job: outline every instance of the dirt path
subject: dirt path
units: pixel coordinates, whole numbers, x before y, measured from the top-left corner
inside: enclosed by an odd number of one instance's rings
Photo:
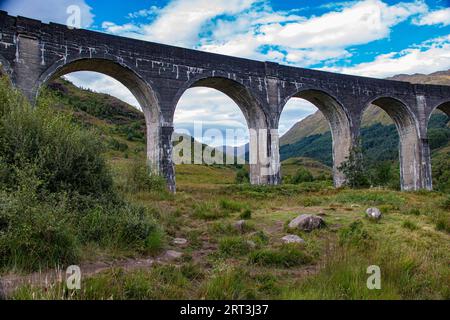
[[[46,287],[53,283],[65,281],[66,277],[66,269],[56,268],[44,272],[40,271],[25,275],[12,274],[12,273],[0,276],[0,299],[8,297],[18,287],[28,284],[39,287]],[[127,271],[149,268],[156,263],[159,264],[165,264],[171,262],[175,262],[177,258],[173,255],[174,251],[172,250],[167,250],[161,255],[154,257],[135,259],[124,259],[115,261],[80,264],[79,266],[82,273],[82,278],[87,278],[107,270],[114,268],[121,268]]]

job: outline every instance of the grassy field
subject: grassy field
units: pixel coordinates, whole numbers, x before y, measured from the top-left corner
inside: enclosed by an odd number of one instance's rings
[[[63,284],[56,282],[45,288],[35,284],[21,286],[11,295],[15,299],[261,299],[450,299],[450,213],[450,199],[442,194],[430,192],[416,192],[406,193],[384,190],[337,190],[323,182],[317,182],[275,187],[260,187],[234,184],[234,170],[230,168],[182,165],[177,167],[178,190],[176,195],[151,191],[126,193],[127,200],[148,207],[163,225],[166,235],[166,248],[180,252],[182,256],[174,260],[155,259],[155,264],[130,268],[111,267],[83,278],[82,289],[78,291],[68,291]],[[310,233],[286,230],[290,220],[303,213],[320,215],[326,220],[327,227]],[[381,290],[370,290],[366,288],[367,268],[370,264],[381,267]],[[377,223],[365,218],[365,210],[372,205],[380,208],[384,217]],[[306,241],[303,245],[283,245],[281,237],[294,232]],[[121,177],[128,160],[117,159],[111,163],[116,169],[116,179]],[[145,256],[127,256],[126,252],[115,257],[116,262],[127,257],[131,261],[142,261]],[[173,245],[173,238],[186,238],[187,245]],[[234,224],[245,217],[245,224],[238,229]]]
[[[3,292],[11,299],[450,299],[450,196],[437,192],[402,192],[377,188],[356,190],[332,188],[329,167],[307,158],[290,159],[282,163],[282,173],[286,181],[315,181],[277,186],[253,186],[237,180],[245,169],[231,166],[182,165],[176,167],[177,194],[167,193],[161,177],[150,176],[145,165],[145,133],[142,115],[108,96],[89,92],[68,94],[75,88],[62,82],[56,94],[41,94],[37,108],[32,108],[2,80],[0,84],[0,227],[0,299]],[[321,215],[327,227],[309,232],[288,230],[289,221],[301,214]],[[63,281],[65,268],[73,264],[79,265],[82,273],[81,290],[69,290]],[[367,267],[377,265],[381,271],[381,290],[367,289]],[[375,206],[383,212],[382,220],[375,222],[365,217],[366,208]],[[443,169],[438,178],[446,180],[448,155],[443,153],[436,157]],[[305,241],[301,244],[283,244],[282,237],[294,233]],[[307,168],[311,174],[307,179],[294,179],[300,168]]]

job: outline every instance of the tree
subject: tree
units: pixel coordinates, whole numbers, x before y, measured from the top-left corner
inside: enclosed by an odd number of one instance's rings
[[[370,185],[368,177],[367,178],[364,162],[362,156],[361,148],[359,146],[351,148],[349,155],[346,159],[341,165],[338,169],[343,173],[346,179],[345,185],[352,188],[360,188],[367,187]]]

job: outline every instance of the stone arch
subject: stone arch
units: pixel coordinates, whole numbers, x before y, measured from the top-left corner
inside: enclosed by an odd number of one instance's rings
[[[432,115],[435,110],[439,110],[443,112],[450,118],[450,99],[448,100],[441,101],[432,108],[428,116],[427,121],[427,125],[428,127],[428,123]]]
[[[197,87],[204,87],[214,89],[224,94],[233,100],[239,108],[245,117],[250,134],[249,152],[250,164],[250,183],[255,184],[276,183],[278,180],[278,169],[279,158],[278,154],[277,137],[272,137],[269,123],[266,114],[263,109],[263,105],[257,96],[255,96],[247,86],[237,80],[222,76],[198,75],[187,82],[181,87],[175,96],[172,105],[174,106],[173,115],[175,111],[177,103],[186,90]],[[272,149],[270,146],[277,145]],[[277,140],[272,143],[273,138]]]
[[[370,105],[374,105],[385,111],[393,121],[396,127],[400,139],[399,148],[400,174],[401,190],[416,190],[421,188],[421,166],[420,139],[418,121],[416,117],[410,110],[405,102],[398,98],[386,96],[380,96],[370,100],[364,107],[361,113],[361,119],[364,112]]]
[[[345,176],[340,172],[339,168],[349,155],[355,139],[351,129],[352,127],[352,123],[347,111],[340,101],[330,93],[322,89],[309,88],[298,91],[288,96],[283,102],[280,115],[286,104],[291,98],[301,98],[315,105],[322,113],[326,119],[330,127],[332,138],[333,172],[333,178],[335,187],[340,187],[344,185],[345,181]]]
[[[33,91],[33,96],[35,100],[41,87],[52,80],[73,72],[84,71],[90,71],[100,73],[112,77],[121,83],[133,94],[140,105],[145,116],[147,133],[147,159],[150,167],[154,173],[163,174],[161,166],[160,129],[161,131],[161,116],[157,93],[152,88],[150,83],[145,80],[140,76],[131,68],[114,60],[102,58],[87,58],[83,57],[69,61],[60,61],[49,67],[40,77]]]

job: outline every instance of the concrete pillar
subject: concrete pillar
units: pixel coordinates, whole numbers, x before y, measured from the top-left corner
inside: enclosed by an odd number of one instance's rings
[[[276,185],[281,183],[280,169],[279,140],[278,132],[275,128],[270,130],[265,128],[253,129],[249,129],[250,135],[249,152],[250,174],[250,183],[256,185],[261,185],[265,184],[270,185]]]
[[[37,93],[36,91],[36,87],[42,67],[41,64],[41,54],[39,40],[36,38],[23,35],[18,35],[16,39],[17,47],[14,63],[14,81],[17,88],[19,88],[32,104],[35,102]]]
[[[172,135],[174,131],[174,126],[161,126],[160,129],[159,155],[160,157],[159,166],[159,170],[162,175],[166,180],[168,189],[172,192],[176,192],[176,183],[174,166],[172,158]]]
[[[415,129],[410,126],[400,130],[400,143],[399,150],[400,154],[399,158],[400,162],[400,171],[401,189],[405,191],[412,191],[421,189],[424,185],[422,179],[423,157],[428,152],[423,150],[428,146],[424,146]]]

